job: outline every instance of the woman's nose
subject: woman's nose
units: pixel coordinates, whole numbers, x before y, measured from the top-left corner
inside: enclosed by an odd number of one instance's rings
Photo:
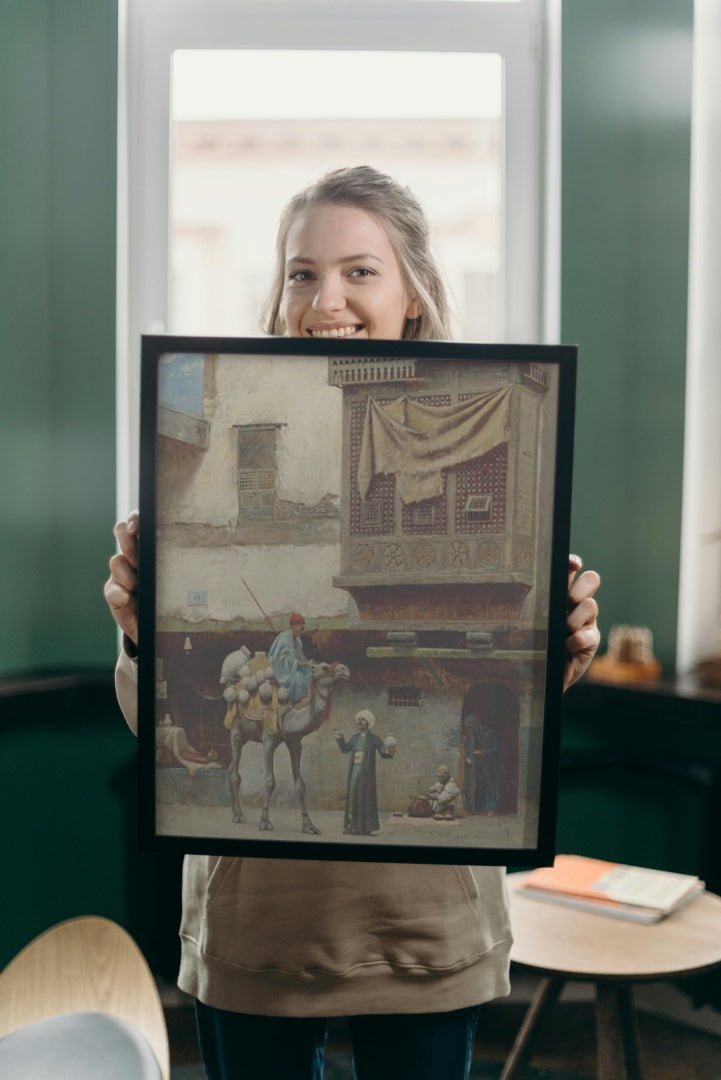
[[[325,275],[319,278],[313,304],[314,309],[320,313],[325,314],[340,311],[345,305],[345,298],[341,280],[335,275]]]

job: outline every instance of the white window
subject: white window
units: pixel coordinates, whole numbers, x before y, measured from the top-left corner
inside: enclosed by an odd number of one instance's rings
[[[493,502],[493,498],[492,494],[482,494],[480,495],[472,495],[467,500],[464,509],[464,517],[467,522],[481,522],[490,521],[492,516]]]
[[[457,338],[495,340],[503,333],[503,63],[497,53],[290,49],[177,50],[172,61],[168,326],[174,333],[258,334],[261,308],[272,275],[276,224],[288,197],[334,167],[370,163],[408,185],[420,197],[432,224],[434,245],[456,304]],[[257,86],[267,87],[259,100]]]
[[[438,254],[450,284],[460,337],[475,340],[553,341],[557,333],[557,223],[548,229],[548,176],[557,176],[557,161],[545,151],[557,122],[549,111],[550,63],[558,33],[558,0],[295,0],[120,0],[118,342],[118,503],[121,514],[136,503],[139,344],[141,333],[257,334],[259,311],[269,284],[274,231],[280,209],[294,192],[329,169],[346,164],[373,164],[412,186],[427,208]]]

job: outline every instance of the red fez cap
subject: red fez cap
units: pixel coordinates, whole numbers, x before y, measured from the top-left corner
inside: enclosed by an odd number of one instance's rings
[[[296,626],[305,626],[305,620],[303,616],[297,613],[291,613],[289,623],[291,627]]]

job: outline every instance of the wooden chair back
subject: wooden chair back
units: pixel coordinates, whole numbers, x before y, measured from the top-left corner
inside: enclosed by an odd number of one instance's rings
[[[34,939],[0,972],[0,1038],[35,1021],[76,1012],[95,1012],[112,1016],[131,1024],[144,1035],[154,1052],[164,1080],[169,1080],[170,1071],[167,1029],[162,1006],[154,978],[139,948],[127,932],[114,922],[98,916],[83,916],[57,924]]]

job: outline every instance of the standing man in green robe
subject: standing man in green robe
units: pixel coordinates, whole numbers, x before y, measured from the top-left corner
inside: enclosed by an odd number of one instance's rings
[[[375,716],[365,709],[358,712],[355,717],[357,732],[347,742],[340,730],[334,730],[334,736],[341,752],[352,755],[349,764],[343,833],[355,835],[371,835],[380,829],[377,807],[376,778],[376,754],[387,759],[394,756],[397,747],[393,744],[387,745],[371,730],[375,723]]]

